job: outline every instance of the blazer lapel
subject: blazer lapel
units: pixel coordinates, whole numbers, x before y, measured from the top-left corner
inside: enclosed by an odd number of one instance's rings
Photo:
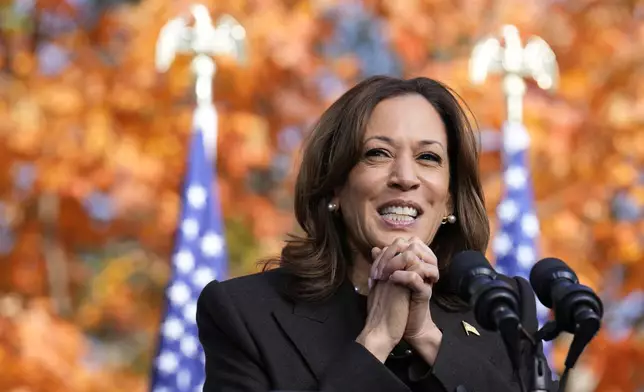
[[[364,326],[364,318],[358,295],[353,290],[350,284],[345,282],[329,300],[317,304],[307,303],[296,303],[291,310],[284,309],[273,311],[274,317],[300,353],[319,383],[328,364],[338,354],[352,341],[356,338]]]
[[[495,338],[496,333],[485,330],[476,322],[475,317],[472,311],[450,312],[445,310],[431,301],[430,308],[433,320],[440,329],[450,331],[454,337],[469,347],[476,348],[477,355],[483,359],[490,360],[494,356],[494,352],[489,350],[489,342]]]

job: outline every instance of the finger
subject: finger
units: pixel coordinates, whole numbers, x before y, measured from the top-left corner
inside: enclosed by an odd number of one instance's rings
[[[413,292],[425,295],[428,297],[431,295],[432,289],[431,285],[426,284],[420,276],[420,275],[414,272],[408,271],[399,270],[390,275],[389,280],[397,284],[402,285],[408,288]]]
[[[377,276],[376,272],[379,264],[382,258],[386,253],[388,247],[384,247],[379,254],[375,257],[373,262],[371,266],[370,274],[370,278],[374,280],[376,280]],[[372,251],[372,256],[373,254],[373,249]]]
[[[401,256],[403,252],[391,252],[388,254],[383,256],[380,260],[374,272],[375,276],[380,280],[387,280],[390,273],[396,270],[400,269],[404,269],[405,263],[402,259]]]
[[[416,273],[428,284],[434,284],[440,279],[440,274],[438,266],[433,264],[423,263],[418,263],[405,270],[407,271]]]
[[[381,273],[382,271],[383,261],[387,261],[393,258],[397,254],[402,252],[408,245],[407,240],[401,238],[397,238],[392,245],[388,246],[381,254],[378,258],[373,264],[371,270],[373,279],[380,279]]]
[[[371,249],[372,260],[376,260],[378,256],[382,253],[384,249],[376,247],[375,247]]]
[[[416,264],[424,264],[422,260],[413,252],[406,250],[401,253],[395,256],[389,261],[383,261],[381,264],[381,279],[385,280],[389,278],[392,273],[397,270],[406,270]]]
[[[435,254],[428,245],[417,237],[413,237],[410,241],[410,245],[407,249],[417,254],[417,255],[423,262],[433,264],[438,264],[437,258]]]
[[[406,270],[419,263],[424,263],[433,265],[437,265],[437,258],[433,252],[422,240],[417,237],[412,237],[406,242],[409,244],[405,250],[400,254],[396,255],[388,261],[383,258],[377,268],[380,279],[387,280],[390,274],[397,270],[401,269]]]

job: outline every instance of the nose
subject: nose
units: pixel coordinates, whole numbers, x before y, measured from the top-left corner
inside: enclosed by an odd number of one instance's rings
[[[405,191],[409,191],[417,188],[421,185],[416,170],[416,161],[412,158],[400,157],[392,162],[388,185],[390,187]]]

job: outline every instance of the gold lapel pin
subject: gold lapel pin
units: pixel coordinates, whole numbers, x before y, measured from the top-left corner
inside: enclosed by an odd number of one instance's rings
[[[475,327],[465,321],[462,321],[462,325],[468,337],[470,334],[471,333],[477,336],[480,336],[480,334]]]

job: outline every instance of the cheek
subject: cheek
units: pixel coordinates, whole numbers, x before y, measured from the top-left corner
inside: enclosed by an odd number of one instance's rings
[[[426,177],[426,183],[431,192],[433,199],[438,202],[445,201],[449,198],[449,176],[444,176],[446,175],[436,173],[435,175],[430,176]]]
[[[346,184],[341,193],[341,201],[344,200],[344,203],[349,204],[356,208],[366,203],[376,195],[378,194],[378,189],[383,182],[386,186],[386,180],[382,179],[379,171],[372,168],[356,167],[350,174]]]
[[[365,197],[356,190],[345,197],[344,202],[341,207],[345,222],[347,224],[352,227],[360,224],[362,219],[364,218],[366,206],[366,201]]]
[[[447,182],[443,184],[442,185],[439,192],[439,193],[443,202],[447,203],[449,201],[450,197],[450,195],[449,182]]]
[[[439,182],[440,183],[440,187],[444,193],[445,195],[449,195],[450,180],[451,178],[449,169],[446,167],[444,171],[441,174]]]
[[[354,230],[360,231],[362,226],[368,223],[364,221],[369,219],[369,214],[371,202],[379,193],[379,185],[382,181],[373,170],[364,170],[357,169],[355,172],[351,173],[346,184],[343,188],[340,194],[340,207],[342,211],[345,223]]]

